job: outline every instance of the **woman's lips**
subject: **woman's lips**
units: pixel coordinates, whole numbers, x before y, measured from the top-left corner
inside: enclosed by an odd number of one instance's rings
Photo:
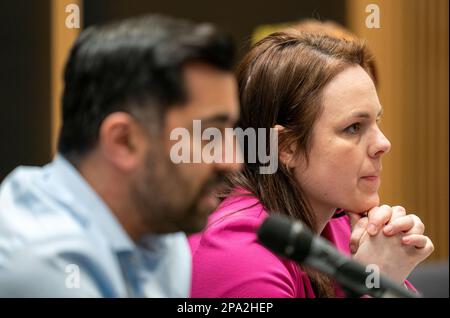
[[[366,181],[372,181],[372,182],[380,180],[379,179],[379,177],[377,176],[366,176],[361,178]]]

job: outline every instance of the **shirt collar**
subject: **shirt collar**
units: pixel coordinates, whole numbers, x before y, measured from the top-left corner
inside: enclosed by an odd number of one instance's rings
[[[135,245],[112,212],[109,208],[96,192],[91,187],[74,166],[60,154],[57,154],[52,162],[46,167],[50,178],[55,178],[57,185],[65,187],[67,191],[57,199],[63,200],[80,217],[93,223],[100,228],[102,232],[107,238],[112,247],[116,252],[131,251],[135,249]]]

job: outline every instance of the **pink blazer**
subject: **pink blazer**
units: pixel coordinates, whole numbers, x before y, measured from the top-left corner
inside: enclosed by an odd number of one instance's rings
[[[256,198],[248,196],[231,196],[224,200],[215,212],[210,215],[207,226],[203,232],[190,236],[189,241],[192,253],[193,266],[191,296],[195,298],[201,297],[248,298],[313,298],[315,295],[308,276],[298,268],[297,264],[276,255],[262,246],[257,240],[256,231],[268,214]],[[321,234],[345,254],[350,255],[349,242],[351,231],[349,220],[346,215],[329,221]],[[335,283],[335,289],[337,297],[345,297],[342,289]]]

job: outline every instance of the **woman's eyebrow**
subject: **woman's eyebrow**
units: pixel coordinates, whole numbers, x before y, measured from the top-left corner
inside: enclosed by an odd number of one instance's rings
[[[371,116],[369,112],[361,111],[356,112],[352,113],[351,117],[358,118],[368,119],[372,117]],[[380,110],[377,115],[377,118],[381,117],[383,113],[383,107],[381,107]]]

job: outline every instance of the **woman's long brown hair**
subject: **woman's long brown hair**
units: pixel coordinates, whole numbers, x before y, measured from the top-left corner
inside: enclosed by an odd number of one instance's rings
[[[371,57],[364,43],[333,38],[323,35],[300,32],[278,32],[270,35],[256,43],[245,56],[238,66],[237,73],[240,94],[241,114],[238,126],[243,129],[250,128],[265,128],[266,140],[269,140],[269,129],[278,124],[285,128],[279,135],[279,151],[295,143],[299,152],[308,158],[312,129],[322,110],[321,95],[324,87],[342,70],[352,65],[360,65],[372,76],[370,69]],[[243,147],[245,162],[243,171],[230,177],[228,195],[237,187],[244,188],[257,197],[269,213],[278,213],[300,220],[312,229],[317,229],[317,220],[302,190],[297,183],[293,173],[281,164],[274,174],[259,174],[260,162],[248,163],[246,146]],[[334,297],[334,288],[330,278],[309,268],[303,268],[309,276],[318,297]],[[265,151],[268,155],[269,145]]]

